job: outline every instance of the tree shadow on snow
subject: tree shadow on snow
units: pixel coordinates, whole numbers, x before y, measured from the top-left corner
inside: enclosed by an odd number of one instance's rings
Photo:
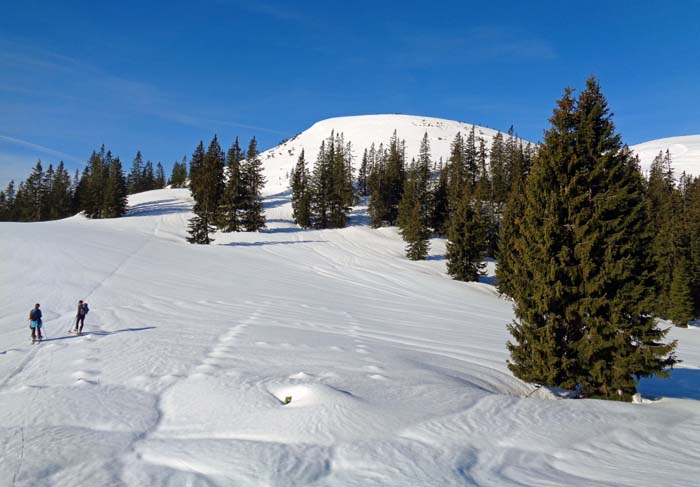
[[[671,376],[665,379],[653,377],[641,379],[638,389],[642,396],[649,398],[657,399],[663,397],[700,400],[700,369],[678,368],[674,368],[671,372]]]
[[[130,206],[127,211],[126,217],[132,217],[155,216],[169,214],[191,212],[191,207],[181,200],[175,199],[162,199],[164,200],[151,201]]]
[[[281,223],[295,226],[273,228],[269,228],[263,229],[258,232],[266,234],[285,233],[296,233],[300,232],[309,231],[309,229],[302,228],[297,226],[293,220],[287,219],[266,219],[267,223]]]
[[[108,336],[120,333],[129,332],[134,332],[150,330],[157,328],[154,326],[149,326],[145,327],[131,328],[127,328],[111,331],[98,330],[90,331],[86,331],[81,335],[71,334],[57,337],[45,338],[42,342],[56,341],[69,339],[78,338],[91,335],[96,336]]]
[[[482,283],[494,286],[497,285],[498,281],[496,277],[494,276],[480,276],[479,278],[479,282]]]
[[[304,244],[311,243],[323,243],[327,241],[323,240],[303,240],[301,241],[268,241],[246,242],[235,242],[224,244],[224,246],[241,247],[253,247],[257,246],[278,245]]]
[[[445,255],[430,255],[424,260],[429,261],[442,261],[446,260],[446,259]]]
[[[263,198],[263,209],[269,209],[279,207],[285,205],[291,201],[291,189],[283,192],[267,196]]]

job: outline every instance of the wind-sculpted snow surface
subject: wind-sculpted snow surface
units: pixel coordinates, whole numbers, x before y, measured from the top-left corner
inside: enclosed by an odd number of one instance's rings
[[[191,203],[187,190],[162,190],[132,196],[130,216],[114,220],[91,221],[78,217],[52,223],[0,224],[0,308],[0,485],[5,486],[385,486],[697,486],[700,464],[700,327],[672,331],[684,363],[668,381],[652,380],[643,382],[644,404],[626,404],[587,400],[561,400],[513,377],[506,367],[507,324],[513,317],[510,303],[499,297],[490,282],[463,284],[445,276],[444,243],[434,239],[430,261],[410,262],[403,257],[403,243],[393,228],[374,230],[362,225],[362,208],[355,209],[352,225],[343,230],[303,231],[292,224],[287,192],[274,192],[265,197],[269,228],[261,233],[216,234],[213,246],[192,246],[184,241]],[[31,346],[26,317],[36,300],[43,306],[47,341]],[[83,337],[67,335],[78,299],[86,299],[91,307]]]

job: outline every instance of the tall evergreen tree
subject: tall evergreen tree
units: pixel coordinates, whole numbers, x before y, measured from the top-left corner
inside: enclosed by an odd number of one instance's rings
[[[386,150],[380,149],[377,156],[378,160],[371,169],[369,179],[370,193],[369,210],[372,226],[378,227],[383,224],[396,225],[398,220],[399,204],[401,200],[405,175],[405,141],[399,139],[395,130]]]
[[[164,168],[161,162],[158,162],[156,168],[155,185],[155,189],[163,189],[166,185],[166,181]]]
[[[674,269],[673,277],[670,290],[669,301],[668,317],[676,326],[683,327],[687,327],[689,322],[694,318],[694,305],[691,293],[691,277],[687,267],[686,258],[679,258],[676,262]]]
[[[218,202],[212,194],[216,192],[211,183],[215,175],[212,170],[213,166],[212,156],[208,158],[201,140],[190,159],[190,190],[195,203],[193,209],[194,217],[189,220],[188,231],[190,236],[186,239],[191,243],[209,245],[213,240],[208,235],[214,231],[213,224],[213,217],[216,213],[216,206]],[[210,144],[211,153],[216,153],[216,144]]]
[[[265,183],[265,179],[262,172],[263,168],[262,161],[260,160],[255,137],[253,137],[249,144],[245,161],[243,161],[241,169],[242,173],[242,178],[245,189],[245,199],[242,204],[242,224],[247,231],[257,231],[265,228],[266,224],[262,200],[262,191]]]
[[[369,161],[368,150],[365,148],[362,158],[360,168],[358,174],[358,192],[361,197],[365,197],[369,196],[369,189],[368,180],[370,167],[369,166]]]
[[[232,146],[228,151],[226,157],[227,177],[220,209],[220,226],[223,231],[228,232],[241,231],[241,207],[243,203],[243,181],[241,171],[241,163],[244,159],[242,150],[239,145],[237,136]]]
[[[25,221],[42,221],[43,213],[45,209],[46,184],[43,167],[40,160],[35,166],[33,171],[27,179],[24,187],[26,195],[26,205],[22,205],[21,209]]]
[[[183,158],[182,162],[174,162],[170,178],[168,184],[173,188],[184,188],[187,183],[187,179],[188,175],[186,158]]]
[[[493,201],[497,206],[502,207],[506,202],[510,193],[509,180],[507,172],[505,148],[502,133],[498,132],[492,140],[489,162],[490,176],[492,187]]]
[[[437,235],[442,236],[446,236],[449,222],[450,207],[448,189],[448,169],[442,166],[442,160],[438,167],[438,179],[430,196],[430,226]]]
[[[144,191],[144,186],[142,178],[144,169],[142,155],[140,151],[137,151],[136,155],[132,163],[132,166],[127,178],[127,183],[128,193],[132,194]]]
[[[292,174],[292,195],[293,217],[296,223],[303,228],[308,228],[312,225],[311,214],[311,199],[310,172],[306,165],[304,149],[303,148]]]
[[[156,188],[156,181],[154,168],[153,163],[149,160],[143,165],[143,169],[141,177],[141,184],[140,191],[148,191],[152,190]]]
[[[464,189],[458,205],[454,213],[451,217],[447,235],[448,240],[446,245],[447,251],[447,266],[448,274],[458,281],[478,281],[479,277],[483,274],[486,243],[481,210],[481,202],[470,192],[468,184]]]
[[[0,208],[0,221],[17,221],[16,208],[16,193],[14,180],[11,180],[2,194],[3,196]]]
[[[426,178],[424,172],[426,160],[423,160],[417,164],[413,161],[406,175],[402,198],[399,207],[399,213],[398,217],[399,231],[407,245],[406,250],[407,257],[412,260],[422,260],[426,258],[429,250],[429,241],[430,233],[428,227],[428,216]]]
[[[661,152],[656,156],[651,166],[647,188],[647,203],[651,218],[650,230],[653,235],[652,245],[654,268],[654,278],[656,286],[656,296],[654,310],[657,315],[666,318],[670,307],[670,291],[673,278],[673,273],[675,258],[678,253],[677,244],[679,240],[678,229],[678,201],[670,154],[667,150],[665,154]]]
[[[590,78],[577,103],[568,89],[558,104],[527,183],[524,216],[518,230],[525,243],[524,252],[514,264],[520,268],[515,274],[517,281],[511,284],[518,320],[509,327],[515,341],[507,344],[512,356],[508,367],[522,380],[572,389],[578,387],[588,396],[616,399],[629,398],[635,391],[638,378],[652,375],[665,376],[664,368],[673,364],[675,343],[665,344],[661,342],[668,331],[657,329],[649,311],[653,284],[649,264],[648,214],[645,203],[642,178],[637,163],[615,132],[607,104],[596,81]]]

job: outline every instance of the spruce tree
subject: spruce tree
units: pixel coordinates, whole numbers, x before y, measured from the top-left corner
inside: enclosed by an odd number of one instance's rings
[[[446,236],[449,223],[450,205],[449,201],[448,176],[448,169],[443,166],[441,160],[438,169],[438,179],[430,196],[430,226],[437,235],[442,236]]]
[[[189,220],[188,231],[189,235],[188,242],[195,244],[208,244],[213,241],[208,234],[214,231],[212,218],[216,213],[216,201],[212,194],[216,191],[212,188],[211,181],[215,177],[212,173],[213,164],[206,164],[212,162],[211,157],[207,160],[202,140],[200,142],[190,159],[190,190],[195,203],[193,209],[194,217]],[[212,153],[216,153],[216,146],[211,144]]]
[[[546,385],[582,390],[585,395],[610,399],[629,398],[635,391],[638,378],[653,375],[665,376],[665,368],[673,364],[675,343],[665,344],[661,341],[668,331],[657,329],[650,312],[653,283],[649,265],[648,213],[645,204],[643,181],[636,161],[615,132],[607,104],[596,81],[591,78],[576,102],[568,88],[558,104],[527,182],[523,220],[519,227],[524,252],[514,264],[518,267],[512,287],[518,320],[509,327],[515,341],[507,344],[511,354],[510,369],[521,379]]]
[[[656,288],[656,296],[654,310],[657,315],[666,318],[670,307],[670,290],[673,277],[674,260],[677,253],[676,244],[678,240],[677,229],[678,231],[677,198],[670,154],[660,152],[655,158],[651,166],[647,188],[647,204],[651,219],[650,231],[653,235],[652,247],[654,267],[653,271]]]
[[[399,206],[402,196],[405,174],[405,141],[399,139],[395,130],[385,151],[381,145],[375,163],[371,169],[369,178],[370,194],[369,208],[370,220],[373,227],[379,227],[384,224],[397,225]]]
[[[71,183],[71,179],[69,174],[66,170],[62,160],[56,169],[51,186],[50,202],[50,219],[54,219],[65,218],[71,214],[71,202],[72,198]]]
[[[258,231],[265,228],[265,217],[262,200],[262,191],[265,183],[265,179],[262,172],[263,168],[262,161],[260,160],[255,137],[253,137],[249,144],[245,161],[243,161],[241,169],[243,183],[245,190],[244,194],[245,198],[242,204],[242,225],[248,231]]]
[[[523,178],[517,178],[512,189],[509,194],[503,213],[499,232],[496,275],[498,282],[497,286],[499,293],[511,297],[515,296],[516,286],[526,285],[526,279],[515,274],[522,269],[516,264],[524,257],[525,245],[520,232],[520,226],[523,217],[525,204],[525,182]]]
[[[669,302],[668,317],[676,326],[687,328],[689,322],[694,318],[694,305],[691,293],[691,277],[687,267],[685,258],[679,258],[674,268],[673,277],[670,290]]]
[[[142,156],[140,151],[138,151],[132,163],[131,169],[127,178],[128,193],[132,194],[144,191],[144,187],[142,179],[143,169],[143,161]]]
[[[156,181],[153,163],[149,160],[143,165],[143,169],[141,177],[141,186],[140,191],[148,191],[152,190],[156,188]]]
[[[21,209],[24,221],[41,221],[45,207],[46,183],[43,168],[40,159],[36,164],[32,172],[26,181],[25,188],[27,205],[23,205]]]
[[[428,227],[428,217],[426,201],[427,195],[425,177],[423,173],[424,164],[412,162],[405,179],[402,199],[399,206],[399,213],[398,217],[399,231],[407,245],[406,250],[407,257],[412,260],[422,260],[426,258],[429,250],[429,241],[430,233]]]
[[[361,197],[365,197],[369,196],[369,188],[368,184],[369,170],[369,161],[368,150],[365,148],[362,158],[360,168],[358,174],[358,192]]]
[[[461,133],[458,132],[452,142],[450,152],[446,167],[447,177],[447,192],[448,196],[449,214],[453,213],[461,200],[464,188],[467,183],[468,178],[465,157],[465,146]]]
[[[303,148],[292,174],[292,195],[293,217],[296,223],[303,228],[308,228],[312,225],[311,216],[311,199],[310,172],[306,165],[304,149]]]
[[[226,159],[227,177],[220,204],[219,213],[220,222],[219,227],[225,232],[231,232],[240,231],[241,227],[240,218],[241,220],[242,192],[243,183],[241,171],[241,163],[244,158],[238,140],[237,136],[232,146],[227,152]]]
[[[188,243],[207,245],[214,241],[209,235],[216,229],[211,225],[209,219],[210,213],[198,203],[195,203],[193,210],[195,216],[188,221],[188,230],[189,236],[187,239]]]
[[[328,228],[329,224],[329,208],[332,189],[331,181],[332,177],[332,161],[331,157],[333,144],[333,132],[328,141],[322,141],[314,166],[313,173],[311,180],[311,200],[310,204],[312,225],[316,228],[323,229]],[[327,144],[328,142],[329,150],[327,150]]]
[[[691,294],[694,298],[694,313],[700,316],[700,176],[690,181],[686,188],[686,215],[687,229],[689,241],[688,256],[688,270],[690,278]]]
[[[448,274],[458,281],[478,281],[479,277],[484,274],[485,265],[482,261],[485,256],[485,237],[483,223],[481,217],[481,203],[471,194],[468,183],[463,189],[462,195],[453,215],[451,216],[449,228],[447,234],[447,266]]]
[[[168,184],[173,188],[183,188],[186,186],[188,174],[187,167],[187,163],[186,158],[183,158],[182,162],[174,162],[170,178]]]
[[[16,221],[16,213],[15,202],[16,196],[15,185],[14,180],[11,180],[6,188],[3,193],[2,205],[0,208],[0,221]]]
[[[498,132],[494,137],[491,145],[489,162],[490,176],[492,187],[493,201],[500,209],[507,202],[510,191],[508,185],[508,175],[506,171],[505,149],[502,132]]]
[[[156,168],[155,189],[163,189],[166,185],[166,181],[164,168],[161,162],[158,162]]]

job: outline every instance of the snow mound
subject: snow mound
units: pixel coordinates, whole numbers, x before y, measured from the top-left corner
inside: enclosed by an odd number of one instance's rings
[[[642,169],[645,173],[648,173],[653,160],[659,152],[669,150],[672,158],[675,175],[678,176],[683,172],[696,176],[700,176],[700,135],[688,135],[658,139],[631,146],[631,149],[640,157]]]

